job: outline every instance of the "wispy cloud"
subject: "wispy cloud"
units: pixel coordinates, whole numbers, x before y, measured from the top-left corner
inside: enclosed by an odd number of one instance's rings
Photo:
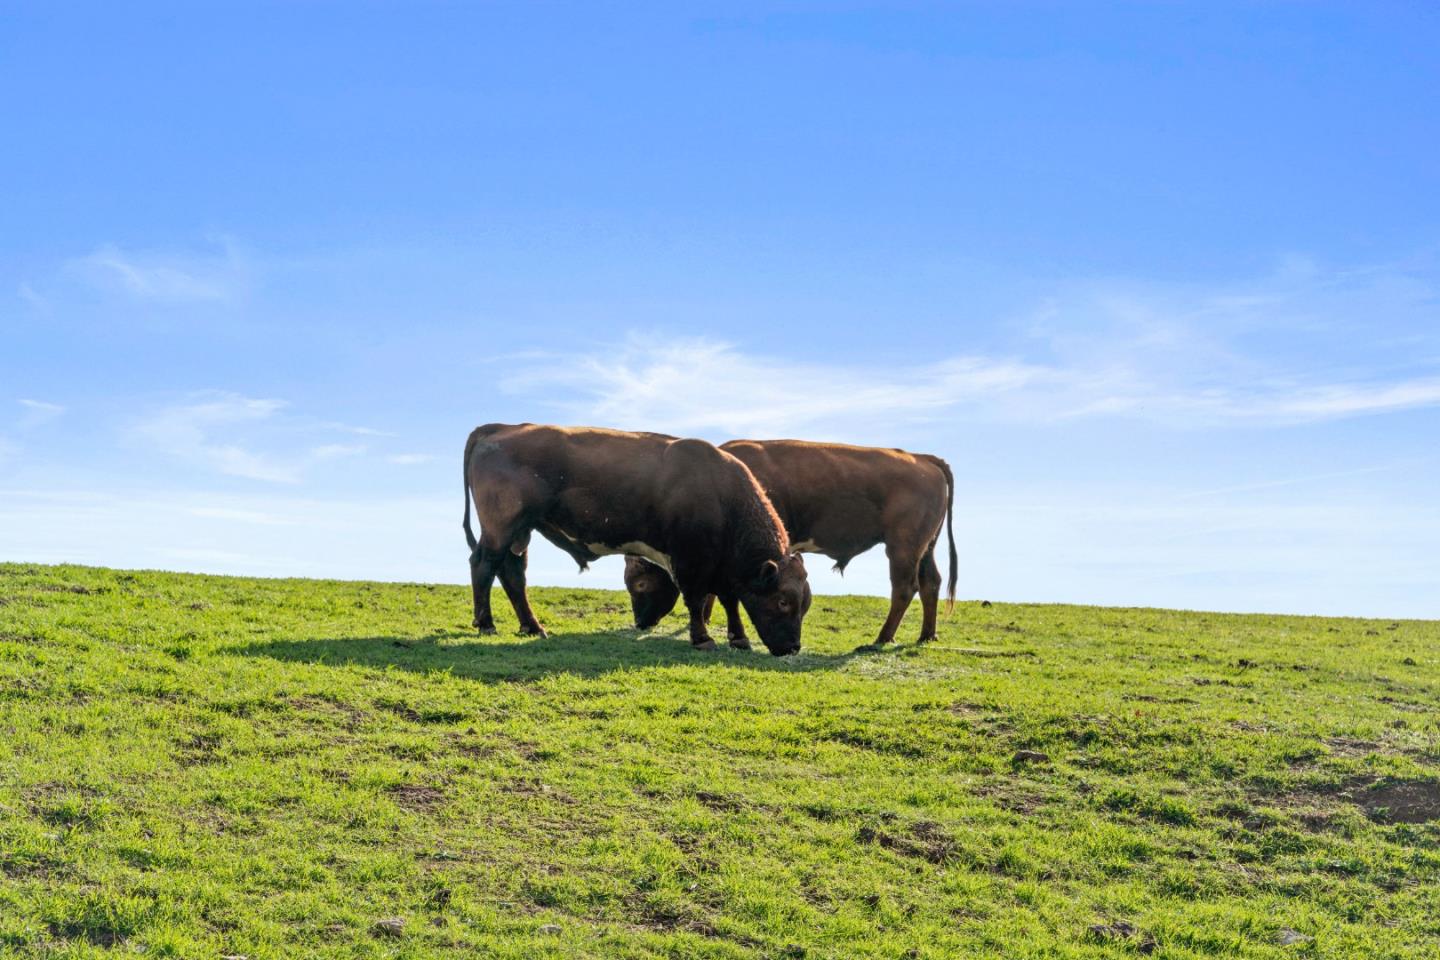
[[[51,305],[48,299],[35,290],[33,286],[27,282],[21,282],[17,288],[17,295],[31,307],[36,310],[43,311],[48,311]]]
[[[364,426],[360,426],[334,421],[320,421],[315,424],[317,428],[361,436],[378,437],[394,437],[394,433]]]
[[[122,294],[140,300],[175,303],[194,302],[220,302],[234,299],[244,292],[249,282],[249,266],[232,242],[222,241],[218,251],[206,253],[126,250],[114,244],[104,244],[89,254],[70,261],[66,269],[98,289]]]
[[[279,483],[296,483],[300,478],[300,465],[249,449],[238,442],[223,438],[227,431],[239,426],[269,419],[286,406],[284,401],[273,399],[257,399],[231,393],[218,392],[196,396],[189,402],[165,408],[144,419],[132,428],[133,435],[172,457],[228,475]]]
[[[1312,388],[1281,399],[1274,405],[1274,416],[1292,416],[1298,419],[1322,419],[1403,410],[1440,404],[1440,376],[1389,383],[1338,384]]]
[[[433,454],[410,453],[402,453],[388,456],[386,460],[390,463],[398,465],[416,465],[434,461],[436,458]]]
[[[569,390],[572,399],[562,403],[573,415],[605,424],[686,433],[718,430],[736,434],[775,434],[860,417],[882,419],[928,416],[961,402],[1020,390],[1054,375],[1050,370],[1010,360],[963,356],[914,367],[877,371],[861,367],[785,361],[746,354],[731,344],[705,339],[683,339],[659,344],[633,336],[628,342],[596,354],[552,357],[501,382],[511,392]]]
[[[1339,471],[1334,471],[1248,483],[1230,485],[1209,489],[1193,491],[1179,495],[1176,499],[1180,501],[1229,495],[1239,493],[1249,493],[1273,489],[1319,483],[1329,480],[1363,476],[1395,470],[1407,466],[1413,466],[1413,463],[1386,463]]]
[[[362,444],[326,444],[314,447],[310,451],[310,456],[318,460],[327,460],[364,454],[368,448]]]
[[[1282,426],[1440,406],[1440,363],[1422,345],[1435,345],[1435,292],[1426,284],[1385,270],[1329,274],[1295,258],[1273,275],[1250,283],[1203,287],[1111,282],[1085,284],[1059,291],[1014,326],[1012,345],[1005,353],[964,351],[905,366],[782,360],[720,340],[635,335],[587,353],[516,357],[502,386],[511,393],[539,395],[569,419],[682,433],[770,436],[799,433],[836,439],[866,434],[866,424],[922,421],[959,414],[974,419],[1039,422],[1101,417],[1141,419],[1179,427]],[[1385,311],[1389,329],[1407,334],[1391,343],[1377,343],[1364,328],[1377,309]]]
[[[308,473],[326,463],[369,453],[369,444],[350,442],[315,443],[315,433],[338,432],[383,436],[381,432],[316,419],[294,411],[286,401],[273,398],[254,398],[227,391],[208,391],[190,395],[185,400],[154,411],[129,425],[128,436],[180,461],[221,474],[274,483],[295,484],[303,481]]]
[[[21,426],[25,428],[32,428],[57,419],[65,413],[66,409],[63,405],[32,399],[22,399],[17,401],[24,410],[21,420]]]
[[[733,345],[707,340],[680,340],[653,347],[634,340],[596,354],[553,357],[502,382],[505,389],[518,393],[567,391],[569,399],[554,402],[569,417],[629,428],[661,429],[668,432],[768,436],[807,430],[813,435],[844,434],[847,428],[870,421],[923,420],[961,409],[976,417],[1038,421],[1107,416],[1154,420],[1185,426],[1238,424],[1287,425],[1440,405],[1440,378],[1326,384],[1278,383],[1257,385],[1164,382],[1161,372],[1044,365],[1013,358],[964,355],[930,363],[878,371],[851,365],[785,363],[743,352]]]

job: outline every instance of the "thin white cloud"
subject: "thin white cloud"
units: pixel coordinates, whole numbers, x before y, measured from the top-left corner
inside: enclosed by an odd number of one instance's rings
[[[649,428],[680,434],[722,433],[734,436],[776,436],[804,431],[810,435],[840,437],[865,422],[933,419],[948,411],[963,410],[976,417],[1038,421],[1110,416],[1155,420],[1185,426],[1245,423],[1272,425],[1319,421],[1440,405],[1440,379],[1426,378],[1368,383],[1241,386],[1162,381],[1165,370],[1095,369],[1042,364],[1011,358],[968,355],[907,367],[883,369],[813,363],[794,364],[748,354],[731,345],[707,340],[677,340],[654,346],[636,340],[589,355],[554,356],[501,382],[510,393],[551,393],[559,386],[569,395],[557,405],[570,418],[636,429]]]
[[[1277,403],[1274,414],[1281,416],[1291,415],[1301,419],[1323,419],[1403,410],[1440,404],[1440,377],[1386,383],[1329,385],[1300,392]]]
[[[511,392],[551,392],[556,386],[570,390],[573,399],[563,404],[574,415],[600,423],[688,434],[717,430],[734,434],[772,435],[851,421],[858,417],[881,419],[930,416],[958,403],[1024,388],[1053,375],[1043,368],[1008,360],[963,355],[920,366],[879,371],[862,367],[784,361],[747,354],[724,342],[686,338],[656,345],[633,337],[628,343],[588,356],[552,357],[501,382]]]
[[[197,396],[191,402],[168,407],[144,419],[132,428],[132,434],[170,456],[228,475],[279,483],[297,483],[301,477],[298,465],[245,447],[238,443],[216,440],[216,434],[235,427],[269,419],[287,405],[282,400],[249,398],[233,393],[216,392]]]
[[[21,426],[25,428],[32,428],[57,419],[66,412],[66,408],[62,405],[39,400],[22,398],[18,400],[19,405],[25,409],[21,419]]]
[[[394,433],[364,426],[358,426],[335,421],[320,421],[315,425],[321,429],[329,430],[361,436],[380,437],[395,437]]]
[[[1193,491],[1179,495],[1175,499],[1182,501],[1242,493],[1246,493],[1322,482],[1328,480],[1363,476],[1395,470],[1408,465],[1404,463],[1387,463],[1340,471],[1336,471],[1248,483],[1231,485],[1210,489]]]
[[[410,453],[403,453],[388,456],[386,459],[390,463],[398,465],[416,465],[434,461],[436,457],[430,454]]]
[[[49,300],[38,292],[28,282],[21,282],[17,288],[17,295],[34,309],[41,311],[48,311],[51,306]]]
[[[512,357],[503,388],[515,394],[536,395],[570,420],[687,434],[773,436],[801,433],[819,439],[853,439],[876,434],[870,427],[946,417],[1044,423],[1081,418],[1130,418],[1177,427],[1280,426],[1440,407],[1440,328],[1436,315],[1437,291],[1424,272],[1413,275],[1398,267],[1328,272],[1301,258],[1291,257],[1273,274],[1250,282],[1207,286],[1110,281],[1075,284],[1056,291],[1013,326],[1018,335],[1005,351],[949,350],[908,365],[785,360],[709,338],[631,337],[588,353]],[[1371,335],[1375,316],[1386,317],[1386,339]],[[959,326],[948,342],[959,343]]]
[[[287,401],[270,398],[253,398],[231,392],[213,391],[192,394],[182,402],[154,411],[129,427],[128,436],[180,461],[221,474],[274,483],[299,484],[313,468],[337,460],[366,454],[370,447],[361,443],[304,443],[318,430],[333,430],[337,425],[292,412]],[[361,428],[352,428],[346,432],[359,432]]]
[[[367,446],[358,444],[327,444],[311,448],[310,453],[311,457],[320,460],[325,460],[360,455],[367,451]]]
[[[102,291],[117,292],[139,300],[176,303],[193,302],[221,302],[237,298],[247,288],[249,277],[248,265],[232,243],[222,242],[219,252],[206,254],[147,251],[127,251],[113,244],[104,244],[88,255],[74,259],[67,264],[67,269]]]

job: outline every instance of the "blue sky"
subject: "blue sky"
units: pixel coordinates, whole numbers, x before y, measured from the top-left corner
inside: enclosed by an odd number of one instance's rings
[[[944,455],[956,470],[962,594],[973,598],[1440,617],[1440,173],[1439,18],[1431,4],[1220,3],[694,4],[54,4],[0,5],[0,339],[0,558],[261,574],[464,581],[458,462],[466,431],[478,422],[529,420],[655,429],[710,438],[792,436],[900,446]],[[618,586],[617,560],[582,575],[547,547],[532,559],[532,582]],[[820,592],[886,592],[878,551],[838,577],[810,564]]]

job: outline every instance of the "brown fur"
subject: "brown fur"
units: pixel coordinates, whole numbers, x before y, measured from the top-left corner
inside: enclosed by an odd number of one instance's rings
[[[890,643],[915,593],[920,593],[923,612],[920,640],[934,639],[941,580],[934,553],[942,527],[948,519],[950,570],[947,598],[953,606],[958,566],[953,534],[953,476],[947,463],[937,457],[900,450],[787,440],[767,441],[735,440],[720,447],[747,464],[769,496],[794,545],[831,557],[841,572],[853,557],[882,542],[886,546],[892,587],[891,609],[874,642]],[[661,585],[639,568],[627,570],[627,583],[644,583],[649,594],[641,601],[632,590],[637,612],[654,619],[667,598]],[[731,641],[744,643],[744,627],[737,608],[724,599]],[[668,602],[674,604],[673,587]]]
[[[691,641],[698,646],[712,645],[700,616],[707,594],[719,595],[726,603],[744,604],[766,645],[777,654],[799,650],[802,596],[808,591],[803,562],[791,555],[785,528],[746,465],[704,441],[592,428],[489,424],[472,431],[465,448],[466,503],[464,525],[470,545],[475,624],[483,633],[495,630],[490,608],[490,587],[497,574],[526,633],[544,633],[526,597],[524,569],[531,531],[538,531],[582,564],[631,544],[668,558],[675,581],[691,612]],[[469,515],[472,496],[482,531],[477,539],[471,530]]]

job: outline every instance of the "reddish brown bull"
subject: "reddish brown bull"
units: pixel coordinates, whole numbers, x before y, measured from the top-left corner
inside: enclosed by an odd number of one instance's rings
[[[786,533],[766,496],[744,464],[705,441],[589,428],[491,424],[477,428],[467,440],[464,457],[466,496],[464,528],[470,545],[475,626],[484,634],[495,630],[490,604],[491,587],[497,574],[520,622],[522,633],[545,635],[526,596],[525,572],[530,534],[536,530],[584,565],[604,554],[640,553],[669,571],[690,612],[690,640],[697,648],[714,649],[702,618],[707,596],[715,595],[728,605],[744,605],[766,647],[777,656],[798,651],[808,588],[803,560],[791,552]],[[478,541],[469,526],[472,495],[482,530]]]
[[[769,495],[791,538],[792,549],[823,554],[835,560],[841,572],[853,557],[880,543],[885,543],[892,587],[891,609],[874,643],[890,643],[914,595],[919,591],[923,612],[920,641],[934,639],[941,578],[934,553],[942,527],[947,524],[950,562],[947,598],[953,606],[957,579],[957,555],[953,534],[953,476],[946,462],[937,457],[898,450],[785,440],[767,441],[736,440],[720,447],[746,464]],[[662,570],[636,557],[627,558],[626,580],[638,626],[651,627],[673,608],[679,593]],[[720,597],[727,613],[727,629],[733,645],[748,646],[738,608]]]

